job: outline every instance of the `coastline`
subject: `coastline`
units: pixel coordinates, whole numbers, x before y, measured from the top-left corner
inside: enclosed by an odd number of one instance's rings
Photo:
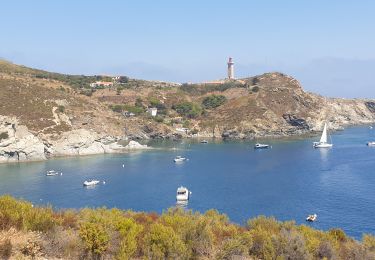
[[[139,151],[144,151],[160,149],[156,147],[152,147],[138,143],[137,141],[145,141],[168,140],[196,140],[207,139],[225,141],[253,141],[260,140],[264,141],[275,140],[282,140],[289,141],[298,140],[320,136],[321,131],[307,131],[303,133],[299,134],[286,135],[282,134],[276,135],[278,134],[270,135],[264,134],[264,135],[249,137],[222,137],[214,137],[205,135],[187,136],[189,135],[182,136],[178,138],[163,138],[143,139],[129,140],[134,143],[129,147],[120,143],[123,142],[121,137],[109,137],[115,140],[120,140],[110,144],[116,148],[112,149],[104,149],[97,152],[93,151],[86,153],[54,153],[44,154],[45,156],[41,158],[20,159],[18,160],[4,161],[0,160],[0,164],[15,163],[20,162],[18,163],[37,162],[44,161],[56,158],[63,158],[88,156],[92,155],[111,154],[124,154]],[[338,132],[343,131],[348,128],[353,127],[369,127],[375,123],[375,120],[373,123],[353,124],[346,124],[346,125],[336,129],[330,130],[331,134]],[[103,146],[108,146],[108,144],[102,143]]]

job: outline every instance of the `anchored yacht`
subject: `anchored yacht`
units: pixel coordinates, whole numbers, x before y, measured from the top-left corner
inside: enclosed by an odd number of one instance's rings
[[[189,197],[192,192],[190,191],[185,187],[182,186],[177,189],[177,191],[176,200],[179,201],[185,201],[189,200]]]

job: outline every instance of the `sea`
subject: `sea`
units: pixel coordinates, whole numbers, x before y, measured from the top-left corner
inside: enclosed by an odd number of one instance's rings
[[[232,222],[245,225],[248,219],[261,215],[272,216],[281,221],[293,220],[298,224],[306,224],[318,229],[342,228],[348,235],[360,240],[363,233],[375,234],[375,147],[366,146],[367,141],[375,141],[375,130],[367,126],[349,128],[332,133],[331,138],[334,145],[332,149],[314,149],[311,142],[317,141],[319,137],[256,140],[273,146],[269,149],[254,150],[255,141],[228,141],[209,139],[207,144],[203,144],[197,139],[188,139],[176,141],[152,141],[147,144],[155,148],[147,151],[138,151],[122,154],[112,154],[51,159],[46,161],[0,164],[0,195],[7,194],[30,201],[35,205],[50,205],[56,209],[92,207],[102,207],[161,213],[171,207],[181,207],[185,209],[202,212],[213,209],[227,215]],[[176,191],[179,186],[187,187],[192,193],[187,204],[176,204]],[[101,180],[99,184],[94,187],[83,187],[83,181],[91,179]],[[179,155],[189,158],[185,163],[174,163],[173,159]],[[305,219],[310,214],[318,214],[317,222],[308,223]],[[53,176],[45,176],[48,170],[60,171],[63,175]]]

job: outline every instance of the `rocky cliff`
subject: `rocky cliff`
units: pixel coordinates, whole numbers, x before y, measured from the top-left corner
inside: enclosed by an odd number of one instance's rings
[[[84,129],[74,130],[64,132],[57,138],[54,136],[41,134],[37,136],[30,132],[26,126],[19,124],[16,118],[11,118],[0,115],[0,163],[8,162],[29,161],[44,160],[50,157],[57,156],[65,156],[86,155],[110,153],[119,153],[131,150],[148,149],[147,145],[142,145],[134,141],[130,141],[126,146],[119,144],[117,137],[99,135],[98,133]]]

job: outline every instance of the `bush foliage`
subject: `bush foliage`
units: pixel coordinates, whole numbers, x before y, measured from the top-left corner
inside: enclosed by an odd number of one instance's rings
[[[207,109],[210,109],[218,107],[225,103],[227,99],[226,98],[225,96],[221,95],[212,95],[205,97],[202,102],[203,107]]]
[[[293,221],[281,222],[271,217],[260,216],[249,220],[246,226],[241,226],[231,223],[226,215],[221,214],[215,210],[209,210],[203,214],[196,212],[173,208],[166,211],[160,216],[154,213],[137,212],[103,208],[93,209],[54,211],[49,207],[34,207],[31,203],[13,198],[9,196],[0,196],[0,232],[7,232],[10,228],[25,232],[37,231],[43,238],[44,246],[40,248],[36,241],[37,250],[47,258],[80,259],[233,259],[364,259],[375,259],[375,236],[365,233],[361,242],[355,240],[349,237],[340,229],[332,229],[326,232],[314,229],[305,225],[296,225]],[[29,241],[19,249],[12,246],[13,242],[11,237],[0,243],[0,256],[4,258],[11,258],[15,250],[20,250],[22,254],[32,254],[24,248],[30,248]],[[48,248],[54,248],[48,252]]]
[[[190,102],[184,102],[173,106],[172,109],[176,110],[179,114],[188,118],[195,118],[201,115],[202,113],[202,109],[198,104]]]

